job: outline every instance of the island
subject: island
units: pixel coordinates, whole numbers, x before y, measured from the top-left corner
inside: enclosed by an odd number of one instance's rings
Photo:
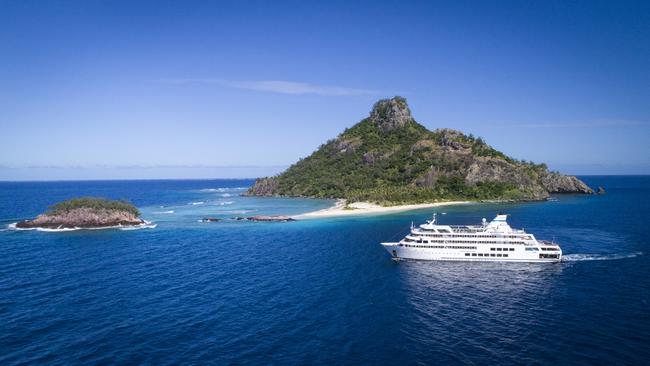
[[[83,197],[69,200],[58,203],[50,207],[48,211],[38,216],[32,220],[27,220],[16,223],[16,228],[21,229],[58,229],[62,230],[67,229],[91,229],[121,227],[136,227],[148,224],[147,221],[140,219],[140,211],[133,205],[124,201],[109,200],[101,198],[89,197]]]
[[[277,196],[339,199],[340,211],[346,209],[353,210],[363,202],[379,207],[403,205],[417,207],[447,202],[488,201],[515,201],[546,200],[550,194],[561,193],[594,194],[593,190],[578,178],[549,170],[545,164],[515,159],[493,148],[481,138],[452,129],[442,128],[431,131],[415,121],[406,100],[400,96],[381,100],[374,104],[369,116],[322,145],[308,157],[301,159],[279,175],[257,179],[252,187],[243,194],[250,196]],[[540,140],[538,149],[545,149],[544,142]]]

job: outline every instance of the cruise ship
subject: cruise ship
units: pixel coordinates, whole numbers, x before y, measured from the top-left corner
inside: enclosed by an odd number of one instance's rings
[[[410,232],[405,238],[398,242],[389,242],[381,243],[395,260],[403,259],[424,260],[455,261],[486,261],[509,262],[559,262],[562,257],[562,251],[558,244],[551,242],[537,239],[531,234],[526,232],[522,229],[512,229],[507,222],[507,214],[498,214],[489,224],[484,217],[481,225],[440,225],[436,223],[436,214],[433,214],[433,219],[417,227],[411,226]]]

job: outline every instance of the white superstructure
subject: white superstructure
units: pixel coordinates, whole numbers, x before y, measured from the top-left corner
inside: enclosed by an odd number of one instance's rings
[[[489,224],[484,218],[481,225],[454,226],[436,224],[435,213],[432,220],[417,227],[412,226],[409,234],[399,242],[381,243],[391,255],[395,259],[437,260],[448,261],[496,261],[519,262],[560,262],[562,255],[561,248],[555,243],[535,239],[534,235],[527,233],[523,230],[513,229],[507,223],[507,215],[499,214]]]

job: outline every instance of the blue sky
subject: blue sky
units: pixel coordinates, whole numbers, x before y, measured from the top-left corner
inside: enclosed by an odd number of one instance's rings
[[[188,178],[199,177],[251,177],[276,173],[366,116],[375,100],[400,94],[408,99],[415,119],[429,128],[449,127],[483,137],[488,143],[514,157],[548,163],[551,168],[574,174],[650,174],[650,2],[601,1],[369,2],[138,1],[0,1],[0,179]]]

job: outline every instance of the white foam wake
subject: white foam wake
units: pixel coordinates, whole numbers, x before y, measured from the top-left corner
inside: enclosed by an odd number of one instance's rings
[[[197,201],[199,202],[192,202],[189,204],[194,205],[202,205],[206,202],[202,201]]]
[[[563,261],[571,262],[578,261],[586,261],[609,260],[615,260],[631,258],[637,257],[643,255],[643,252],[635,252],[631,253],[624,253],[602,254],[571,254],[563,255],[562,258]]]
[[[222,206],[226,205],[230,205],[234,203],[234,201],[226,201],[222,202],[219,202],[218,205]]]
[[[174,212],[174,210],[169,210],[167,211],[162,211],[152,212],[155,214],[173,214]]]

